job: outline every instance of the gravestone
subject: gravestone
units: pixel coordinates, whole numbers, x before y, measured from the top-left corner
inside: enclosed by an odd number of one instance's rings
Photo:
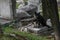
[[[5,26],[8,25],[9,26],[11,22],[12,24],[13,15],[14,11],[13,13],[13,7],[12,9],[13,4],[11,0],[0,0],[0,21],[1,25]],[[10,21],[10,19],[11,19],[11,20]]]
[[[12,17],[11,5],[11,4],[10,0],[0,0],[0,17],[8,19],[11,19]]]

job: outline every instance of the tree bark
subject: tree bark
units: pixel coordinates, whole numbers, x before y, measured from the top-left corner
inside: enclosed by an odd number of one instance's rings
[[[3,33],[3,32],[1,24],[0,25],[0,39],[2,37]]]
[[[55,0],[46,0],[46,2],[47,8],[46,8],[48,11],[48,13],[50,16],[52,24],[52,28],[53,27],[55,32],[55,36],[56,40],[60,40],[60,33],[59,20],[58,9],[57,5],[57,1]]]
[[[49,16],[47,8],[47,1],[46,0],[42,0],[42,4],[43,16],[45,19],[45,20],[49,19]]]
[[[16,9],[16,0],[11,0],[12,6],[12,7],[13,19],[15,19]]]

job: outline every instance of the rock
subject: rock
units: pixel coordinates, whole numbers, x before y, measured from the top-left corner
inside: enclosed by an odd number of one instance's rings
[[[16,37],[16,35],[14,34],[9,34],[11,35],[9,36]]]
[[[28,30],[29,32],[38,34],[46,32],[48,29],[47,27],[37,28],[30,28],[29,26]]]
[[[7,20],[1,19],[0,19],[1,26],[2,25],[12,22]]]
[[[17,11],[16,17],[21,19],[22,18],[28,18],[32,16],[30,15],[25,11],[21,10],[19,11]]]
[[[35,26],[31,23],[27,25],[22,27],[19,27],[18,30],[26,32],[28,32],[28,27],[34,28],[33,27]]]
[[[52,26],[51,19],[47,19],[47,20],[46,24],[50,26]]]
[[[41,29],[37,28],[30,28],[29,26],[28,31],[28,32],[35,33],[39,33],[37,32]]]
[[[41,2],[41,0],[28,0],[28,5],[35,5],[37,8],[36,12],[40,12],[41,8],[40,6],[42,5]]]
[[[18,9],[17,8],[17,13],[22,10],[28,12],[32,12],[33,10],[36,11],[37,7],[34,5],[27,5],[23,7],[22,7]]]

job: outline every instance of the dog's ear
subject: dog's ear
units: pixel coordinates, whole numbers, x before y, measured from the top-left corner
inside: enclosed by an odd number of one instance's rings
[[[35,12],[35,15],[40,15],[40,11],[39,13]]]

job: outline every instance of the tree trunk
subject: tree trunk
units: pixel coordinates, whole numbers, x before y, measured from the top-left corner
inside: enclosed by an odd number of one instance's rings
[[[1,24],[0,25],[0,39],[2,37],[3,33],[3,32]]]
[[[16,9],[16,0],[11,0],[12,6],[13,18],[14,19],[15,19]]]
[[[56,40],[60,40],[60,32],[59,21],[58,10],[57,5],[57,1],[55,0],[46,0],[47,8],[46,8],[48,11],[48,13],[50,16],[52,24],[53,27],[55,32],[55,36]]]
[[[42,0],[42,4],[43,16],[45,19],[45,20],[49,19],[49,16],[47,8],[47,1],[46,0]]]

